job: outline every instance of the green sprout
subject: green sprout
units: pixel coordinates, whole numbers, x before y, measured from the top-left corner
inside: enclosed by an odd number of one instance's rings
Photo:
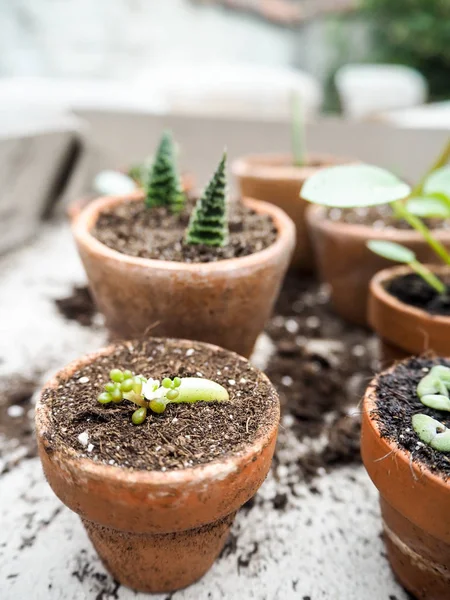
[[[421,379],[417,387],[417,394],[424,405],[431,408],[450,412],[450,368],[442,365],[433,366],[428,374]]]
[[[148,182],[146,188],[146,197],[145,202],[148,208],[161,207],[166,207],[173,213],[179,212],[184,208],[185,202],[185,197],[181,188],[181,184],[175,162],[175,150],[173,140],[169,131],[164,132],[159,144],[154,161],[149,173]]]
[[[227,156],[225,151],[216,170],[206,188],[201,196],[198,200],[194,209],[191,215],[185,238],[186,243],[191,244],[202,244],[210,246],[223,246],[227,244],[229,234],[228,227],[227,205],[226,182],[226,162]]]
[[[168,404],[173,403],[186,403],[222,401],[229,400],[228,392],[223,386],[213,381],[202,378],[192,377],[181,378],[177,377],[171,379],[167,377],[160,382],[151,378],[147,379],[141,375],[135,375],[129,370],[112,369],[109,374],[110,380],[104,387],[105,391],[100,394],[97,399],[101,404],[119,403],[126,399],[139,407],[132,413],[132,424],[141,425],[146,420],[148,409],[157,414],[164,413]]]
[[[441,452],[450,452],[450,429],[446,427],[443,423],[425,414],[417,414],[412,417],[412,425],[414,430],[420,439],[420,440],[434,449]]]
[[[386,204],[390,205],[396,217],[404,220],[414,229],[419,232],[433,250],[446,264],[450,266],[450,256],[445,247],[433,235],[421,218],[436,216],[436,203],[440,201],[440,215],[444,214],[443,207],[448,205],[447,216],[450,217],[450,166],[443,166],[436,170],[436,165],[448,159],[450,152],[450,142],[448,142],[444,152],[421,183],[418,189],[422,196],[413,196],[409,186],[387,170],[367,164],[356,164],[336,166],[321,170],[309,178],[302,187],[302,198],[314,203],[332,208],[364,208]]]
[[[418,261],[414,252],[402,245],[393,242],[382,240],[369,240],[366,245],[369,249],[376,254],[386,259],[396,262],[406,264],[413,270],[429,285],[439,294],[444,294],[447,290],[447,286],[429,269]]]

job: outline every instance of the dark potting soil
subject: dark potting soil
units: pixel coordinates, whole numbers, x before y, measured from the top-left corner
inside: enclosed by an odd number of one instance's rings
[[[439,294],[418,275],[412,273],[394,279],[388,282],[385,289],[396,298],[402,302],[421,309],[431,314],[446,316],[450,316],[450,290],[444,294]]]
[[[393,228],[403,230],[411,229],[410,225],[403,219],[398,219],[394,214],[390,205],[381,205],[381,206],[344,209],[335,208],[327,209],[326,213],[328,218],[333,221],[338,221],[349,224],[362,225],[375,228],[377,230],[382,230],[386,228]],[[440,219],[424,219],[424,221],[430,229],[450,229],[450,220]]]
[[[440,474],[446,479],[450,477],[450,455],[436,450],[421,442],[412,427],[412,416],[417,413],[424,413],[443,423],[446,427],[450,427],[450,414],[443,411],[434,410],[423,405],[417,395],[416,387],[420,380],[434,365],[439,364],[450,366],[450,361],[433,358],[413,358],[404,363],[398,364],[394,371],[385,374],[379,377],[376,389],[376,408],[374,413],[379,425],[382,436],[395,443],[401,448],[411,453],[412,460],[426,466],[432,471]]]
[[[215,247],[185,243],[184,238],[190,215],[194,205],[194,199],[189,199],[184,211],[177,215],[171,214],[165,207],[148,209],[143,202],[137,201],[122,204],[100,215],[91,233],[101,242],[112,249],[130,256],[188,263],[199,262],[209,262],[246,256],[262,250],[273,244],[277,236],[277,231],[271,218],[267,215],[261,215],[246,207],[241,202],[231,203],[229,224],[230,235],[227,245],[223,247]]]
[[[97,311],[95,304],[89,289],[87,286],[74,286],[70,295],[62,298],[57,298],[54,301],[60,313],[68,320],[74,320],[83,326],[91,326],[96,315]]]
[[[87,456],[95,461],[136,469],[153,470],[182,469],[219,459],[241,450],[270,424],[272,411],[277,399],[272,389],[251,365],[225,351],[214,352],[194,342],[188,349],[177,347],[174,341],[163,342],[154,339],[137,343],[123,342],[112,355],[98,358],[75,373],[71,379],[61,382],[57,389],[46,389],[42,401],[50,403],[53,428],[50,446],[55,450],[74,449],[79,456]],[[222,384],[229,391],[230,401],[214,403],[170,404],[161,416],[149,412],[147,419],[141,426],[132,425],[131,418],[135,405],[127,400],[117,405],[99,405],[97,398],[108,378],[109,370],[116,368],[131,369],[134,373],[157,379],[168,377],[202,376]],[[88,436],[88,445],[84,447],[77,437],[85,431]]]

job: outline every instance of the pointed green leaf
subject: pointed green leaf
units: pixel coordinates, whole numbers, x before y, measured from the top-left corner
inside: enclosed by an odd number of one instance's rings
[[[381,168],[365,164],[348,165],[336,166],[321,170],[309,178],[302,187],[301,196],[308,201],[325,206],[341,208],[364,207],[386,204],[407,197],[411,190],[408,185],[389,172]]]
[[[409,198],[405,204],[405,208],[413,215],[423,218],[450,218],[450,203],[443,198],[438,196],[421,196],[419,197],[415,197]]]
[[[399,244],[393,242],[381,240],[371,240],[367,242],[367,246],[371,251],[380,256],[389,260],[401,263],[409,264],[415,260],[415,255],[413,251]]]

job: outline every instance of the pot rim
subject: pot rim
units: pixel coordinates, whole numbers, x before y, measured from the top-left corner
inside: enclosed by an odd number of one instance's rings
[[[432,314],[423,309],[409,305],[396,298],[388,292],[383,284],[398,277],[415,272],[408,266],[401,265],[387,268],[380,271],[373,276],[370,282],[370,293],[381,303],[388,306],[392,310],[396,312],[402,312],[422,321],[426,319],[433,321],[434,324],[450,327],[450,316]],[[450,273],[450,266],[442,265],[427,265],[428,268],[434,272],[441,273]]]
[[[412,461],[410,452],[400,447],[396,441],[392,441],[385,437],[382,437],[378,423],[372,414],[376,409],[376,385],[379,378],[384,375],[395,370],[398,365],[408,361],[410,359],[405,359],[378,373],[370,382],[365,392],[363,400],[363,412],[367,419],[367,423],[382,445],[386,446],[391,452],[395,454],[395,459],[406,463],[409,469],[414,472],[413,477],[420,479],[425,476],[434,482],[434,484],[445,489],[450,493],[450,479],[444,480],[442,476],[432,471],[425,463]]]
[[[269,180],[283,179],[296,180],[304,180],[318,169],[352,161],[344,157],[337,156],[329,153],[311,152],[307,154],[308,159],[314,159],[318,161],[323,161],[324,165],[305,165],[299,166],[292,164],[293,155],[290,153],[278,153],[255,153],[244,155],[232,161],[231,170],[235,177],[252,177]]]
[[[187,468],[164,471],[133,470],[117,465],[109,465],[79,456],[73,448],[65,447],[64,451],[59,450],[51,452],[52,462],[58,462],[70,471],[81,471],[90,479],[115,481],[119,479],[128,485],[155,487],[166,487],[180,484],[196,486],[201,482],[224,479],[239,468],[255,459],[270,442],[278,429],[280,414],[280,406],[278,393],[266,374],[257,368],[253,367],[269,387],[270,392],[276,401],[268,409],[270,416],[269,424],[259,432],[253,442],[245,445],[242,449],[221,460],[217,459]],[[43,385],[36,406],[35,416],[36,434],[45,451],[47,442],[47,433],[51,428],[51,404],[42,402],[43,392],[50,387],[57,387],[61,378],[70,378],[78,369],[99,357],[109,355],[119,344],[132,343],[136,340],[129,340],[114,343],[73,361],[61,369]],[[190,347],[194,344],[220,351],[224,349],[216,345],[204,342],[183,339],[151,337],[155,344],[175,341],[179,347]],[[225,350],[228,353],[247,363],[248,360],[232,351]]]
[[[277,238],[271,245],[264,249],[245,256],[205,263],[190,263],[135,257],[113,250],[95,238],[90,231],[100,214],[104,210],[122,203],[143,200],[143,192],[139,191],[123,196],[103,196],[92,201],[75,217],[72,223],[73,234],[78,244],[89,247],[91,251],[110,259],[119,261],[133,266],[175,271],[200,272],[204,274],[212,272],[225,272],[233,270],[239,267],[251,267],[272,258],[280,253],[285,246],[293,245],[295,238],[295,225],[287,214],[276,206],[263,201],[250,198],[243,198],[242,202],[251,209],[261,214],[267,214],[271,217],[278,232]]]
[[[371,239],[390,240],[394,237],[400,243],[417,242],[423,240],[422,235],[413,229],[398,229],[394,227],[376,230],[371,225],[356,224],[346,223],[339,220],[333,221],[322,214],[328,207],[309,202],[310,205],[306,212],[306,217],[310,226],[325,230],[335,230],[340,229],[346,236],[362,239]],[[448,240],[450,243],[450,231],[441,228],[433,230],[434,237],[439,240]]]

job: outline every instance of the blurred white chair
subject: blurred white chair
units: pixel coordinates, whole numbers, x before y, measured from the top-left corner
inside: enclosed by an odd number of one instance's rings
[[[292,68],[282,67],[266,67],[255,65],[239,65],[205,64],[189,66],[167,65],[145,70],[138,79],[139,85],[146,91],[154,90],[163,100],[169,112],[185,114],[205,114],[211,116],[223,116],[249,118],[264,118],[273,119],[290,117],[290,100],[293,90],[302,99],[305,116],[310,117],[318,113],[322,102],[322,91],[318,82],[309,74]]]
[[[382,111],[416,106],[425,103],[428,93],[427,82],[421,73],[412,68],[400,65],[370,64],[349,64],[338,70],[335,76],[335,82],[339,95],[344,115],[349,118],[356,119],[361,119]]]

